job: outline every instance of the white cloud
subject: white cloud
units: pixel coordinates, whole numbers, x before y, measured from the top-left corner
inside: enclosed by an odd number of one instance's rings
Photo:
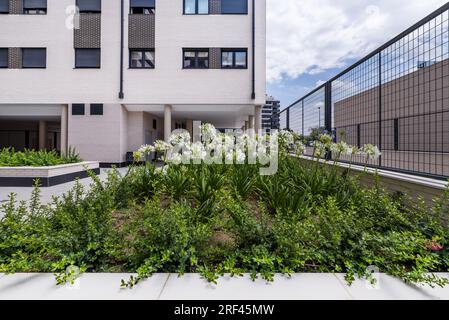
[[[267,0],[267,79],[269,83],[276,83],[286,78],[294,79],[303,74],[317,74],[328,69],[342,67],[346,65],[348,59],[360,58],[367,54],[407,28],[446,2],[445,0],[346,0],[342,1],[328,0]]]

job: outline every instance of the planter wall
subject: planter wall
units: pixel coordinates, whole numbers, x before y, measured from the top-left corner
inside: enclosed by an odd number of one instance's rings
[[[78,178],[84,178],[88,177],[88,169],[98,175],[100,172],[100,167],[98,162],[80,162],[80,163],[43,167],[0,167],[0,186],[7,187],[33,187],[35,179],[39,179],[40,183],[42,187],[48,187],[72,181]]]

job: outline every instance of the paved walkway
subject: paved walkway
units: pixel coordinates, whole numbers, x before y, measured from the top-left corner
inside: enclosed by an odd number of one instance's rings
[[[132,289],[120,289],[120,280],[129,278],[129,274],[83,274],[74,285],[56,286],[53,274],[26,274],[6,275],[0,274],[0,300],[17,299],[57,300],[76,299],[124,300],[128,299],[141,300],[317,300],[436,300],[440,299],[449,300],[449,287],[443,288],[437,288],[410,286],[397,279],[383,274],[379,275],[378,285],[374,287],[364,280],[357,280],[352,286],[348,286],[344,280],[344,274],[295,274],[290,279],[280,275],[275,277],[274,283],[268,283],[262,280],[251,281],[248,275],[241,278],[224,277],[219,280],[217,285],[208,283],[196,274],[188,274],[180,277],[176,274],[157,274],[142,282]],[[440,275],[449,277],[449,273]]]
[[[41,188],[41,202],[45,204],[52,201],[52,196],[60,196],[68,191],[74,187],[75,181],[70,182],[54,186]],[[11,193],[15,193],[17,196],[17,200],[22,200],[29,201],[33,188],[31,187],[0,187],[0,203],[6,201]],[[90,178],[80,179],[81,184],[86,187],[90,185],[93,179]],[[111,169],[101,169],[99,177],[104,180],[107,176],[107,171]],[[126,174],[128,168],[118,168],[118,170],[122,175]]]

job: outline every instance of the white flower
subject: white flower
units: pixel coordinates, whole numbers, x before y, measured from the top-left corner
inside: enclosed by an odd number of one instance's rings
[[[189,133],[185,131],[183,131],[183,132],[171,134],[169,140],[170,144],[174,146],[179,145],[186,145],[191,142],[191,137]]]
[[[140,147],[137,152],[141,153],[143,155],[147,155],[155,151],[155,148],[153,146],[149,145],[144,145]]]
[[[202,125],[201,124],[200,128],[203,141],[208,141],[208,142],[213,140],[217,138],[218,133],[216,129],[212,124],[206,123]]]
[[[359,154],[364,155],[373,160],[377,160],[381,155],[381,153],[377,146],[375,146],[371,144],[366,144],[360,149]]]
[[[332,143],[330,149],[332,152],[338,155],[351,155],[353,152],[353,148],[343,141],[342,141],[338,143]]]
[[[164,165],[166,166],[156,168],[155,171],[157,173],[161,174],[166,175],[168,171],[169,165]]]
[[[234,161],[234,151],[232,150],[227,152],[226,151],[225,157],[225,161],[228,163],[230,163]]]
[[[190,148],[191,154],[191,158],[195,160],[204,160],[205,156],[206,158],[207,153],[202,143],[201,142],[198,142],[191,144]]]
[[[237,163],[244,163],[246,159],[246,155],[245,154],[242,150],[238,149],[236,152],[236,157]]]
[[[154,145],[155,151],[160,152],[168,151],[168,150],[172,149],[172,146],[164,141],[158,140],[157,140]]]
[[[295,147],[294,147],[296,155],[303,155],[306,149],[305,145],[301,142],[297,142],[296,144],[295,142]]]
[[[321,134],[319,138],[320,142],[324,144],[327,147],[329,147],[333,141],[333,140],[332,136],[331,136],[327,134]]]
[[[177,165],[181,164],[183,159],[182,160],[182,155],[179,153],[174,153],[169,156],[167,160],[169,163],[173,163],[173,164]]]
[[[286,145],[288,146],[294,143],[294,136],[290,131],[286,130],[281,130],[279,133],[279,137],[281,141],[281,143]]]
[[[314,144],[314,155],[312,156],[318,157],[322,157],[324,155],[326,148],[326,147],[323,143],[319,141],[315,141]]]

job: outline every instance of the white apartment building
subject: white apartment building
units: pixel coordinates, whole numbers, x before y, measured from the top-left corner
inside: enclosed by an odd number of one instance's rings
[[[84,160],[100,161],[104,166],[125,164],[127,153],[158,139],[167,139],[172,129],[183,128],[193,132],[193,126],[207,121],[219,128],[261,127],[261,107],[265,104],[266,0],[0,0],[0,148],[11,146],[16,148],[55,149],[63,153],[74,147]]]

